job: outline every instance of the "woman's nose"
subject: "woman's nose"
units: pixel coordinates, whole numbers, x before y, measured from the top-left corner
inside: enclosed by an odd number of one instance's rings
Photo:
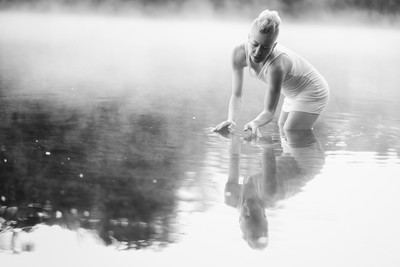
[[[260,47],[262,46],[259,46],[255,48],[255,53],[256,55],[260,55],[261,54],[260,51]]]

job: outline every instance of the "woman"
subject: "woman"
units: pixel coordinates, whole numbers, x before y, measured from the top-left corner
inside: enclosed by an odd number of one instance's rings
[[[243,85],[243,71],[245,67],[249,68],[251,76],[264,82],[267,86],[264,101],[264,109],[256,118],[245,125],[244,130],[251,130],[252,135],[259,135],[259,127],[263,126],[272,121],[281,93],[285,96],[279,120],[280,126],[286,130],[311,130],[315,122],[326,106],[329,96],[329,88],[325,80],[313,66],[301,57],[282,46],[277,44],[281,20],[276,11],[265,10],[252,23],[247,43],[240,44],[234,48],[232,56],[233,78],[232,94],[230,99],[228,119],[222,122],[213,129],[217,132],[234,128],[241,108]]]

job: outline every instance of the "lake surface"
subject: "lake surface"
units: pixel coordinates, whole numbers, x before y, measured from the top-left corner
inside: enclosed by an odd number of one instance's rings
[[[231,83],[230,58],[232,46],[247,39],[248,22],[234,21],[165,19],[2,13],[0,20],[0,260],[9,266],[53,264],[57,266],[119,264],[131,263],[149,267],[167,263],[177,266],[198,265],[240,266],[254,264],[277,266],[398,266],[400,262],[400,208],[400,120],[398,108],[400,101],[398,66],[400,59],[400,31],[391,28],[297,24],[283,24],[279,41],[309,60],[324,75],[331,87],[330,105],[318,121],[312,133],[291,138],[280,133],[276,122],[264,127],[262,141],[252,143],[241,130],[244,124],[255,117],[262,109],[263,85],[246,75],[243,110],[236,134],[227,136],[212,133],[211,128],[226,118]],[[241,235],[238,210],[229,206],[228,179],[236,169],[240,181],[262,172],[262,165],[276,164],[276,170],[289,180],[299,174],[307,178],[301,183],[291,184],[276,205],[266,210],[268,222],[268,246],[261,251],[251,249]],[[273,157],[265,158],[265,150],[272,152]]]

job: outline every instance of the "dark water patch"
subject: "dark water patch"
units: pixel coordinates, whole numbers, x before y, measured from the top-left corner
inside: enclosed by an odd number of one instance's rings
[[[44,221],[50,224],[63,224],[72,229],[83,227],[97,230],[106,243],[117,240],[127,242],[136,248],[148,245],[155,240],[166,243],[176,241],[169,236],[174,220],[174,211],[176,204],[176,191],[184,178],[181,163],[189,155],[195,153],[201,157],[201,150],[190,148],[192,144],[181,139],[189,134],[184,132],[177,136],[176,132],[169,130],[168,119],[161,114],[151,113],[140,114],[123,110],[117,101],[103,101],[84,109],[71,109],[66,106],[40,101],[25,100],[21,98],[12,102],[2,115],[4,119],[1,128],[0,140],[1,148],[0,162],[2,207],[17,207],[18,211],[14,217],[17,226],[28,224],[28,218],[23,211],[30,210],[29,205],[37,205],[37,211],[30,211],[37,222]],[[52,208],[46,210],[46,216],[42,216],[45,206]]]

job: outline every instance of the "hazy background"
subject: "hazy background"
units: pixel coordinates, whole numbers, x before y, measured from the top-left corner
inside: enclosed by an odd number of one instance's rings
[[[305,266],[355,266],[361,262],[363,266],[397,266],[400,261],[397,253],[400,237],[399,190],[400,126],[398,115],[400,77],[398,73],[400,38],[398,27],[399,3],[394,1],[192,1],[1,1],[0,26],[0,206],[17,207],[25,213],[20,214],[23,226],[46,222],[48,226],[62,225],[73,231],[91,230],[100,238],[99,244],[114,245],[121,249],[145,250],[154,247],[167,253],[131,254],[147,262],[182,261],[177,266],[186,266],[188,256],[197,264],[209,265],[209,258],[216,259],[221,265],[272,262],[271,266],[292,266],[299,263]],[[315,126],[315,134],[325,150],[326,164],[305,192],[280,209],[268,211],[270,218],[270,245],[265,253],[253,255],[241,238],[237,214],[223,203],[224,186],[227,178],[229,140],[212,133],[210,128],[226,118],[231,81],[230,57],[233,45],[246,41],[250,21],[266,8],[278,10],[283,20],[279,42],[308,59],[326,78],[331,88],[330,104]],[[251,78],[246,70],[243,112],[238,125],[239,130],[261,110],[265,86]],[[243,150],[243,176],[259,170],[260,152],[259,147],[246,144]],[[45,242],[44,251],[58,250],[62,260],[74,245],[62,247],[63,239],[55,243],[50,226],[36,238]],[[263,129],[263,133],[279,142],[279,133],[273,123]],[[28,258],[20,257],[20,265],[26,265]],[[236,252],[240,259],[232,257]]]
[[[250,0],[246,1],[240,0],[39,0],[35,1],[21,0],[1,0],[0,5],[2,9],[14,9],[45,12],[48,11],[95,12],[119,14],[135,14],[156,16],[163,15],[170,15],[175,16],[179,15],[190,16],[217,16],[219,17],[230,16],[242,18],[251,18],[260,11],[267,8],[278,10],[287,19],[293,19],[312,20],[325,18],[336,19],[338,15],[350,16],[354,20],[367,20],[380,21],[384,20],[392,22],[398,18],[400,7],[399,1],[393,0],[321,0],[317,1],[307,0]]]

